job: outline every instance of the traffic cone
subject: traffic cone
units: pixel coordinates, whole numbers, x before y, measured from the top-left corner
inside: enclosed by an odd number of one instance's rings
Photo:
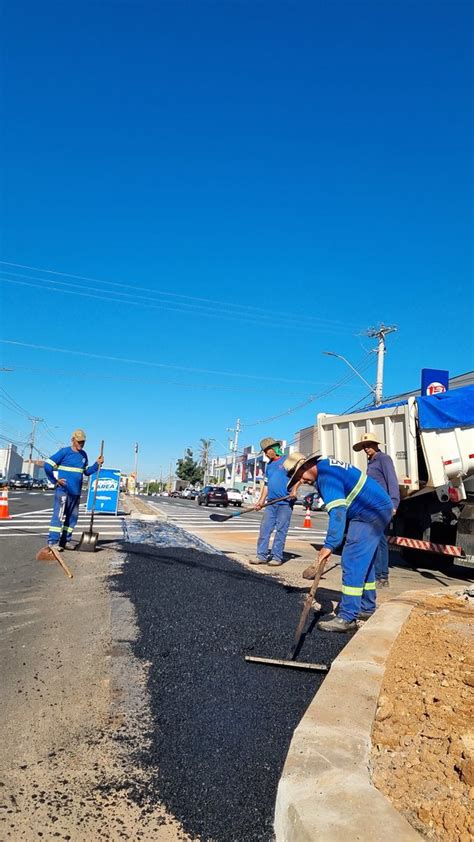
[[[304,521],[303,527],[306,528],[312,528],[311,515],[310,510],[311,509],[307,508]]]
[[[10,519],[8,497],[8,490],[5,488],[0,491],[0,519]]]

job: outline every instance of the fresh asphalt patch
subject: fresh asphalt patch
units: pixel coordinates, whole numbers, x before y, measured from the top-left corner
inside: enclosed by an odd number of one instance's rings
[[[244,654],[284,659],[293,639],[306,591],[289,587],[274,578],[248,570],[224,555],[207,553],[191,548],[162,547],[126,544],[127,557],[119,574],[113,577],[112,586],[130,599],[135,608],[139,634],[134,647],[135,655],[149,664],[148,683],[152,722],[148,748],[136,760],[147,770],[147,791],[136,789],[133,797],[147,810],[157,802],[164,804],[191,837],[210,842],[261,842],[273,839],[273,817],[277,786],[294,730],[325,677],[321,674],[247,663]],[[318,632],[313,621],[297,659],[305,661],[330,664],[347,642],[346,636]]]

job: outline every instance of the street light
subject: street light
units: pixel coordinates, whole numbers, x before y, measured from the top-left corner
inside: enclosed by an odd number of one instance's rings
[[[376,392],[375,387],[368,383],[368,382],[354,367],[345,357],[337,353],[333,352],[322,352],[324,355],[336,357],[340,359],[347,364],[350,369],[359,377],[370,390],[372,394],[376,396]]]

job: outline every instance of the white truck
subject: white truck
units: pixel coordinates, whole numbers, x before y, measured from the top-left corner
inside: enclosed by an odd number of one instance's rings
[[[353,464],[365,472],[368,459],[363,450],[355,453],[352,449],[363,433],[375,433],[384,444],[382,449],[392,457],[400,488],[401,501],[393,523],[393,533],[388,542],[410,554],[420,550],[438,554],[456,565],[474,567],[474,385],[427,397],[413,397],[381,407],[342,416],[318,414],[318,428],[320,447],[323,456],[336,458]]]

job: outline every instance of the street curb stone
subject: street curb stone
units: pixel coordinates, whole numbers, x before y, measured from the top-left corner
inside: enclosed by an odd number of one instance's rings
[[[294,733],[278,788],[275,811],[275,837],[278,842],[344,842],[348,839],[372,842],[395,839],[399,842],[414,842],[422,838],[393,806],[389,800],[371,784],[369,768],[372,728],[387,659],[400,630],[420,596],[420,591],[408,591],[395,599],[382,605],[375,614],[358,632],[334,661],[327,677]]]

